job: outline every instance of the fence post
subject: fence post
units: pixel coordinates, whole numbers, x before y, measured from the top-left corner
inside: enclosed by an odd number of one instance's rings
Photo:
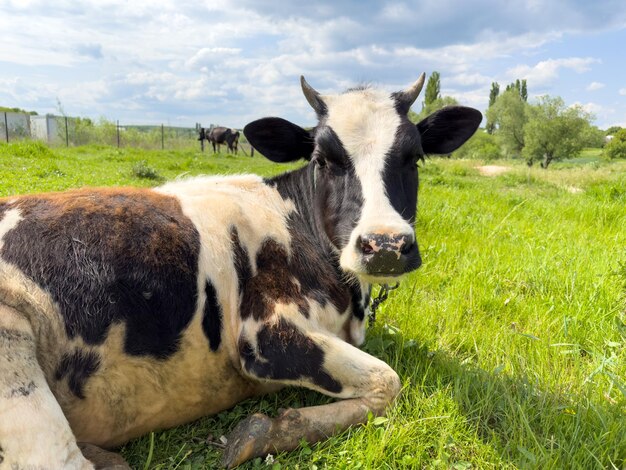
[[[68,119],[66,115],[64,118],[65,122],[65,126],[66,142],[66,147],[69,147],[69,142],[68,125]]]
[[[117,120],[116,123],[117,142],[117,146],[119,149],[120,145],[120,135],[119,120]]]
[[[5,132],[6,141],[8,144],[9,140],[8,121],[7,118],[7,113],[5,110],[4,114]]]
[[[161,145],[162,151],[164,148],[164,126],[162,123],[161,128]]]

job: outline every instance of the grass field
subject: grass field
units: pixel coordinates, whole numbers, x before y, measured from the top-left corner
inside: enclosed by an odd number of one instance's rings
[[[498,176],[482,176],[477,169],[483,162],[431,159],[422,166],[417,233],[424,261],[422,269],[407,277],[378,312],[378,321],[369,331],[365,349],[392,365],[405,383],[402,396],[386,418],[378,418],[314,446],[303,445],[295,452],[278,455],[269,464],[259,458],[242,468],[429,469],[535,468],[539,469],[626,468],[626,163],[605,163],[591,153],[579,161],[552,164],[548,170],[527,167],[521,163],[495,162],[509,170]],[[185,152],[142,151],[94,147],[54,150],[35,144],[0,145],[0,196],[89,185],[153,185],[183,175],[244,172],[272,175],[286,168],[261,159]],[[207,437],[225,435],[239,420],[256,411],[275,414],[279,408],[326,403],[328,399],[313,392],[291,389],[261,399],[249,400],[228,411],[179,428],[154,433],[127,444],[121,451],[134,468],[215,468],[221,451],[206,443]]]

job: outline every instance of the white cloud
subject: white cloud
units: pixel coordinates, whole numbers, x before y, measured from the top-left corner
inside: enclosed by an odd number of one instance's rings
[[[597,117],[601,115],[604,116],[610,115],[615,113],[615,110],[594,102],[580,103],[582,102],[575,102],[570,106],[579,106],[585,111],[594,115]]]
[[[492,78],[486,76],[479,73],[459,73],[461,74],[454,75],[447,79],[445,83],[450,83],[454,85],[467,86],[482,86],[489,85],[493,81]]]
[[[190,58],[185,63],[186,67],[191,68],[195,68],[231,60],[234,57],[238,56],[241,52],[241,48],[219,47],[205,47],[200,49]]]
[[[619,90],[619,94],[622,95],[626,95],[626,88],[622,88]]]
[[[604,83],[596,82],[594,81],[589,84],[586,89],[588,91],[595,91],[601,89],[605,87],[605,85]]]
[[[508,70],[506,74],[510,79],[514,79],[518,78],[527,80],[530,86],[538,87],[547,85],[559,78],[559,71],[562,69],[570,69],[580,74],[591,70],[591,65],[602,62],[598,59],[589,57],[584,58],[576,57],[569,58],[553,59],[542,61],[533,66],[522,64]]]
[[[183,0],[87,0],[79,2],[64,0],[52,4],[45,0],[0,0],[0,31],[4,32],[0,49],[0,104],[27,105],[41,112],[53,111],[58,96],[68,113],[124,118],[124,112],[136,119],[177,119],[183,115],[197,121],[199,116],[218,116],[232,126],[241,126],[247,120],[267,113],[313,123],[313,114],[299,90],[298,76],[303,73],[312,85],[324,93],[338,92],[356,83],[372,81],[391,91],[401,89],[413,82],[421,72],[441,71],[443,92],[480,109],[485,109],[491,80],[505,83],[511,79],[528,77],[531,93],[543,84],[555,82],[564,69],[583,74],[599,60],[577,57],[544,60],[545,50],[557,41],[560,45],[576,32],[606,29],[623,23],[624,15],[601,1],[577,5],[543,0],[526,0],[526,8],[502,4],[493,0],[479,0],[471,4],[457,0],[424,1],[392,0],[384,3],[366,0],[357,3],[322,0],[309,4],[271,0],[233,0],[194,2]],[[619,88],[607,76],[606,88]],[[553,21],[553,11],[559,10],[558,22]],[[522,58],[530,64],[514,66]]]

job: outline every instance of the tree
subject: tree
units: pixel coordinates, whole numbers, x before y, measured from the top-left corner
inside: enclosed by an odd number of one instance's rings
[[[428,106],[440,98],[440,76],[439,72],[435,71],[430,75],[427,84],[425,94],[424,106]]]
[[[613,134],[613,139],[607,143],[604,150],[605,156],[611,159],[626,158],[626,129],[620,129]]]
[[[596,126],[591,125],[584,129],[581,136],[584,143],[584,147],[589,148],[602,148],[605,143],[605,132]]]
[[[506,156],[519,156],[524,146],[524,133],[523,129],[527,119],[526,112],[527,104],[523,101],[515,88],[509,85],[507,90],[498,97],[493,105],[487,111],[487,121],[491,123],[495,126],[494,134],[497,138]]]
[[[39,114],[35,111],[28,111],[20,108],[14,107],[8,107],[0,106],[0,112],[6,112],[19,113],[33,115],[37,115]]]
[[[527,88],[527,83],[526,79],[521,80],[516,78],[516,81],[511,83],[507,85],[505,91],[509,91],[513,90],[516,91],[524,102],[527,102],[528,95]]]
[[[489,98],[489,109],[494,105],[496,100],[499,95],[500,87],[497,82],[492,82],[491,87]],[[486,124],[486,130],[488,134],[493,134],[496,125],[488,120]]]
[[[454,152],[454,157],[461,158],[490,160],[494,160],[502,157],[502,153],[495,136],[486,132],[479,128],[470,139],[462,146]]]
[[[606,130],[605,135],[613,135],[617,133],[618,131],[622,129],[620,126],[611,126]]]
[[[528,106],[528,119],[524,127],[524,145],[523,153],[530,165],[536,160],[541,159],[541,167],[546,169],[552,161],[575,156],[581,151],[585,143],[584,135],[593,119],[593,115],[587,112],[579,105],[567,107],[561,97],[551,97],[546,95],[540,98],[537,104]]]
[[[499,84],[496,82],[492,82],[491,87],[489,98],[489,107],[493,106],[498,96],[499,96],[500,88]]]
[[[527,102],[528,97],[527,86],[527,80],[525,79],[523,79],[521,83],[521,88],[520,95],[523,101],[526,102]]]

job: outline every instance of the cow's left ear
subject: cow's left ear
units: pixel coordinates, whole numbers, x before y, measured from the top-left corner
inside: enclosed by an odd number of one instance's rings
[[[295,161],[303,158],[309,160],[314,148],[314,141],[310,133],[304,129],[284,119],[275,117],[268,117],[251,122],[244,127],[243,132],[250,144],[269,160],[281,163]]]
[[[418,131],[420,132],[423,150],[425,154],[449,154],[458,148],[472,136],[482,121],[482,114],[477,110],[469,107],[453,106],[449,106],[435,112],[417,124]]]

